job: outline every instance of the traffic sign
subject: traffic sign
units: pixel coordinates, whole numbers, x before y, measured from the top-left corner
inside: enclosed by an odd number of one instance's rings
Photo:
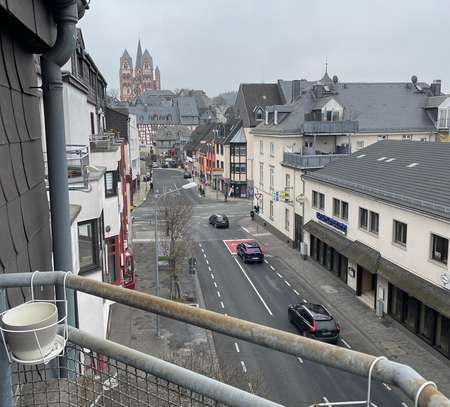
[[[255,193],[255,197],[258,201],[259,200],[263,197],[263,194],[259,192]]]

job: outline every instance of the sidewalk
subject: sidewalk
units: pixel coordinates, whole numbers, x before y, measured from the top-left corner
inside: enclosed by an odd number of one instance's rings
[[[304,261],[297,250],[291,248],[286,244],[267,232],[260,224],[259,231],[256,237],[260,242],[274,258],[268,258],[269,264],[282,263],[285,276],[301,293],[303,287],[315,293],[319,300],[333,312],[338,318],[345,315],[345,320],[352,322],[344,324],[343,335],[351,346],[362,352],[385,356],[391,360],[411,366],[428,380],[434,381],[443,393],[450,397],[450,361],[430,346],[387,315],[380,320],[371,309],[359,300],[345,283],[310,259]],[[240,224],[252,234],[256,234],[256,223],[248,219],[243,219]]]
[[[205,198],[219,202],[224,202],[224,192],[219,190],[214,190],[211,185],[207,185],[205,188]],[[248,201],[248,198],[232,197],[227,197],[227,202],[231,202]],[[200,180],[197,176],[193,178],[193,181],[197,183],[197,185],[200,185]],[[197,186],[197,190],[198,192],[198,188]]]

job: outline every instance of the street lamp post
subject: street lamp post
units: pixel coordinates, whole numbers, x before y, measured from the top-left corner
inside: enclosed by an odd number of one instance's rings
[[[158,213],[159,201],[161,198],[170,194],[178,192],[182,190],[186,190],[194,188],[198,185],[194,182],[191,182],[184,185],[179,188],[165,192],[156,198],[155,209],[155,254],[156,260],[155,264],[156,276],[156,296],[159,296],[160,292],[159,271],[159,244],[158,221]],[[156,314],[156,334],[159,338],[160,334],[160,319],[159,314]]]

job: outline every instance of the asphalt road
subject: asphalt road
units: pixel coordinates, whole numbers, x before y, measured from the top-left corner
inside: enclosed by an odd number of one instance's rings
[[[247,201],[233,202],[212,201],[199,196],[196,190],[182,192],[188,201],[192,203],[194,210],[193,224],[198,274],[207,309],[290,332],[296,333],[296,329],[287,320],[287,309],[289,305],[304,300],[315,301],[315,293],[303,287],[296,287],[283,276],[284,264],[282,260],[271,256],[266,251],[266,262],[262,264],[245,264],[238,258],[230,254],[223,241],[251,237],[238,225],[237,221],[248,214],[250,207]],[[316,403],[329,403],[330,407],[335,402],[365,400],[367,396],[367,379],[353,375],[321,365],[219,334],[213,334],[219,361],[224,371],[233,372],[234,380],[243,388],[254,390],[272,400],[287,406],[310,406]],[[382,407],[405,406],[398,391],[375,381],[372,386],[372,405]],[[161,169],[154,172],[155,189],[164,190],[177,188],[190,180],[184,180],[181,172]],[[214,229],[208,223],[208,217],[213,213],[226,213],[230,219],[230,229]],[[345,331],[343,329],[341,346],[350,346],[345,340]],[[346,321],[340,320],[341,326],[345,327]]]

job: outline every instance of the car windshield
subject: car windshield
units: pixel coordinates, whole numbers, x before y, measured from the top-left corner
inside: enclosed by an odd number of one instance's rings
[[[336,329],[336,326],[334,321],[332,320],[318,321],[316,320],[317,331],[318,330],[329,330],[331,331]]]
[[[257,247],[247,247],[246,250],[247,253],[252,253],[250,254],[257,253],[261,253],[260,249]]]

